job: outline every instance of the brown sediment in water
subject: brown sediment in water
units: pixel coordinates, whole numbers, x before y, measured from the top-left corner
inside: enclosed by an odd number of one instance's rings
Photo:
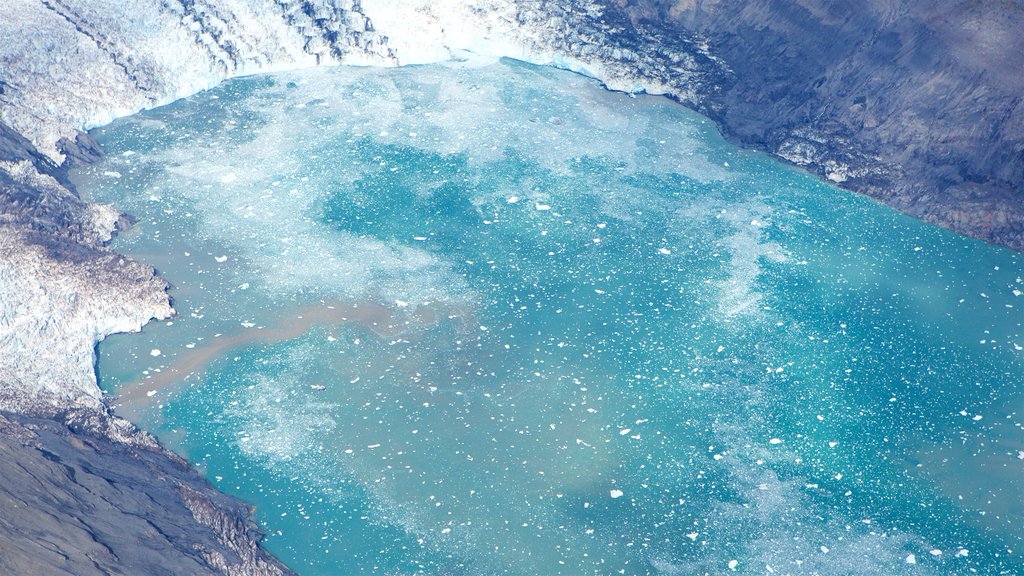
[[[137,422],[143,411],[151,407],[154,400],[162,400],[180,389],[190,376],[203,373],[210,364],[230,351],[256,344],[272,344],[297,338],[316,327],[343,326],[361,327],[382,338],[416,339],[424,330],[437,325],[444,320],[454,321],[458,330],[469,338],[476,338],[476,332],[469,329],[473,324],[471,310],[436,304],[425,304],[407,309],[394,310],[373,302],[346,303],[337,301],[322,301],[298,308],[278,317],[268,325],[249,328],[240,332],[206,339],[202,346],[185,350],[174,363],[142,379],[122,385],[112,406],[119,415]]]

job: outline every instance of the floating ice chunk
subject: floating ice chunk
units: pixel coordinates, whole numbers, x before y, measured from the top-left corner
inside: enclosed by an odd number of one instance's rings
[[[517,202],[521,199],[517,196],[511,196],[506,199],[507,203],[512,204],[518,203]]]
[[[111,177],[116,178],[121,178],[122,174],[116,171],[103,171],[103,176]]]
[[[699,533],[697,532],[693,532],[691,533],[687,533],[686,536],[688,538],[692,540],[690,541],[695,541],[699,537]]]
[[[908,564],[912,564],[912,565],[917,563],[916,556],[913,554],[909,554],[905,559],[905,563]]]
[[[611,491],[610,489],[610,496],[612,499],[616,499],[622,497],[624,494],[624,492],[620,490],[616,489],[612,489]]]
[[[250,328],[254,327],[257,325],[255,323],[247,321],[245,321],[240,323],[243,327]]]
[[[928,552],[933,556],[940,556],[943,554],[942,550],[938,549],[933,549]]]
[[[829,548],[823,545],[819,547],[821,548],[820,549],[823,554],[827,554],[830,550]]]
[[[727,565],[728,565],[729,570],[734,571],[736,571],[738,566],[738,561],[734,559],[729,561]]]
[[[955,557],[967,557],[969,554],[969,550],[964,548],[962,548],[956,553]]]
[[[401,307],[407,307],[409,304],[409,302],[398,299],[396,299],[395,302],[396,306]]]
[[[155,395],[158,392],[155,390],[151,390],[146,393],[147,397],[151,397]]]
[[[1019,450],[1017,454],[1017,458],[1021,460],[1024,460],[1024,450]]]
[[[233,182],[237,180],[237,176],[234,172],[223,175],[220,179],[221,183],[227,184]]]
[[[541,211],[546,211],[551,209],[551,206],[547,204],[537,203],[535,205],[536,210]]]
[[[624,428],[619,431],[620,436],[621,435],[627,435],[632,430],[629,428]]]
[[[222,263],[227,261],[229,257],[221,255],[223,256],[219,256],[215,257],[215,261],[219,263]]]
[[[671,254],[671,250],[663,247],[658,249],[659,254],[667,255]]]
[[[770,438],[769,443],[773,445],[777,445],[783,443],[783,440],[778,438]]]
[[[150,351],[150,355],[154,357],[158,357],[162,354],[161,350],[155,348]]]
[[[413,238],[416,241],[426,241],[427,239],[427,237],[423,236],[417,236]]]

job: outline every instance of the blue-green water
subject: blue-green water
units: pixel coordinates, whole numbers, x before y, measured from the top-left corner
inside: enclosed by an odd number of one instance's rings
[[[1019,255],[926,225],[721,140],[708,120],[660,98],[617,95],[568,72],[503,62],[396,69],[324,69],[244,79],[95,131],[108,157],[75,175],[82,191],[139,217],[139,225],[116,242],[116,249],[153,264],[172,282],[178,318],[102,344],[99,369],[104,389],[124,396],[124,412],[196,463],[217,486],[256,504],[269,549],[302,574],[913,574],[1020,573],[1024,532],[1024,261]]]

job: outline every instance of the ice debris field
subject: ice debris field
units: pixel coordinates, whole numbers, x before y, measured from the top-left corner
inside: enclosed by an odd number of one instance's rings
[[[178,317],[100,345],[99,373],[117,408],[194,462],[218,487],[254,503],[270,550],[301,574],[978,574],[1022,573],[1024,545],[1024,263],[1020,255],[924,224],[722,140],[710,121],[663,98],[607,92],[592,80],[558,70],[502,61],[388,69],[335,68],[244,78],[94,131],[107,158],[74,174],[82,192],[139,218],[114,248],[156,266],[171,283]]]

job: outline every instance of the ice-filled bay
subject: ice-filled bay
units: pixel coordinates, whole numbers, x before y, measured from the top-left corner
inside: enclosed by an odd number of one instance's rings
[[[134,335],[111,338],[100,347],[99,374],[121,411],[195,462],[216,485],[255,504],[271,550],[302,574],[857,574],[993,574],[1024,569],[1024,385],[1024,263],[1020,255],[934,228],[721,140],[709,121],[664,99],[606,92],[590,80],[562,71],[504,61],[393,69],[321,69],[243,79],[94,131],[109,156],[74,175],[82,192],[137,216],[139,225],[118,239],[116,249],[155,265],[172,283],[178,317]]]

